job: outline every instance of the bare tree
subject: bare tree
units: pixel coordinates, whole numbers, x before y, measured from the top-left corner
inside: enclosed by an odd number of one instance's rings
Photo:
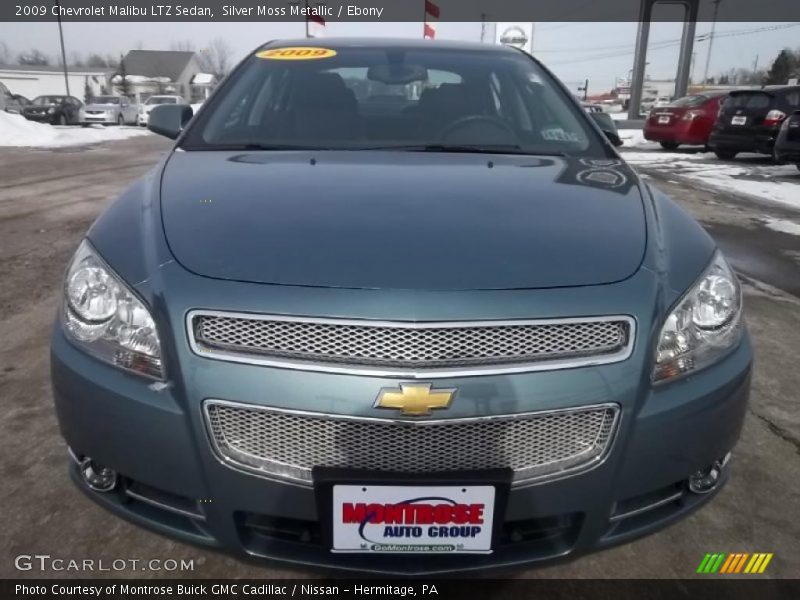
[[[0,65],[9,65],[12,60],[11,56],[11,51],[8,45],[4,42],[0,40]]]
[[[193,42],[189,40],[182,40],[178,41],[173,41],[170,45],[170,50],[175,51],[180,51],[195,52],[196,48]]]
[[[213,39],[207,46],[201,49],[198,55],[201,68],[205,71],[212,74],[219,80],[228,73],[231,67],[231,62],[232,48],[224,39],[219,37]]]
[[[110,66],[107,59],[100,55],[96,53],[92,53],[87,57],[86,62],[86,66],[92,68],[104,68]]]
[[[131,84],[129,80],[124,60],[120,58],[119,66],[115,76],[115,80],[118,78],[116,85],[118,92],[123,96],[129,96],[131,92]]]
[[[19,64],[25,66],[46,66],[50,64],[50,58],[38,49],[32,49],[31,51],[25,52],[19,54],[17,59]]]

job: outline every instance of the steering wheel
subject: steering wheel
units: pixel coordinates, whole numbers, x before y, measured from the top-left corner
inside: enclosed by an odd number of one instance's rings
[[[500,134],[501,141],[493,141],[490,143],[509,144],[515,144],[519,141],[516,133],[507,122],[497,117],[482,115],[470,115],[456,120],[441,130],[439,137],[444,140],[453,135],[453,133],[460,129],[464,129],[479,124],[487,125]]]

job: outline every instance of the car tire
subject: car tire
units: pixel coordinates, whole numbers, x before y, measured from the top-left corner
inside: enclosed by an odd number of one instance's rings
[[[732,160],[737,156],[738,152],[731,150],[721,150],[719,149],[714,151],[715,155],[722,160]]]
[[[666,150],[670,151],[674,151],[678,148],[680,144],[675,142],[660,142],[661,147]]]
[[[89,127],[89,123],[81,123],[81,126],[85,128]]]

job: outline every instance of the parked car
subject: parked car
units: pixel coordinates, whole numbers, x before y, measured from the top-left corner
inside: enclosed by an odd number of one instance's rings
[[[663,148],[670,150],[677,149],[681,144],[692,145],[706,145],[722,101],[726,96],[728,92],[704,92],[683,97],[663,107],[652,109],[644,125],[643,131],[645,139],[660,143]]]
[[[156,105],[169,104],[187,105],[186,101],[182,96],[176,95],[155,95],[150,97],[144,102],[139,105],[137,121],[140,126],[146,126],[150,112]]]
[[[794,112],[785,119],[775,143],[774,150],[774,155],[777,161],[781,163],[794,163],[800,171],[800,110]]]
[[[68,266],[51,348],[53,395],[74,482],[91,498],[117,515],[167,534],[246,555],[370,573],[438,573],[565,559],[642,536],[692,513],[724,485],[747,407],[752,357],[737,278],[709,235],[676,203],[640,179],[618,154],[601,120],[586,112],[535,58],[503,45],[425,40],[304,39],[270,42],[244,58],[198,111],[170,103],[150,111],[149,130],[177,140],[161,161],[106,209],[83,239]],[[403,98],[390,103],[354,92],[373,87]]]
[[[27,106],[22,109],[22,113],[25,118],[34,121],[49,123],[55,125],[62,125],[77,124],[79,121],[79,113],[82,103],[79,99],[71,96],[57,95],[45,95],[37,97]]]
[[[112,96],[108,95],[95,97],[84,106],[80,114],[80,121],[83,126],[88,126],[92,124],[115,125],[135,124],[138,113],[138,107],[125,96]]]
[[[20,105],[22,107],[30,106],[32,104],[31,100],[30,100],[24,96],[17,94],[13,94],[13,96],[17,101]]]
[[[772,155],[776,138],[783,122],[787,115],[800,109],[800,86],[767,86],[763,88],[732,91],[722,105],[709,139],[708,145],[720,159],[731,160],[740,152],[751,152]]]
[[[18,114],[22,112],[23,105],[20,101],[17,96],[13,95],[8,88],[4,84],[0,82],[0,110],[10,113]]]
[[[653,108],[657,108],[667,106],[672,102],[672,98],[668,96],[661,96],[656,98],[655,102],[653,104]]]

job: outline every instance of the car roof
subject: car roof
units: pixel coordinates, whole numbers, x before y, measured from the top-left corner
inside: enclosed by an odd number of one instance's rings
[[[478,42],[472,42],[448,40],[432,40],[416,38],[338,37],[336,38],[301,38],[273,40],[262,45],[259,49],[294,46],[313,47],[320,47],[333,49],[356,48],[381,49],[436,50],[450,50],[477,51],[501,53],[516,53],[521,51],[514,48],[499,44],[489,44]]]

